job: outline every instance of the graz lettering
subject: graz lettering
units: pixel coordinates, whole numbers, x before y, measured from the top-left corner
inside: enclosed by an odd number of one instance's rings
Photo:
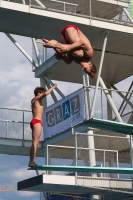
[[[52,109],[47,112],[46,113],[47,126],[49,127],[59,123],[71,117],[71,122],[73,122],[80,118],[80,101],[79,94],[76,95],[68,100],[67,100],[61,104],[56,107]]]

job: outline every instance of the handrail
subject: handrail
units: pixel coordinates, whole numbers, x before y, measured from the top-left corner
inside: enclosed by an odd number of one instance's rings
[[[74,6],[78,6],[78,4],[75,4],[66,2],[55,0],[49,0],[51,1],[61,3],[70,5]]]

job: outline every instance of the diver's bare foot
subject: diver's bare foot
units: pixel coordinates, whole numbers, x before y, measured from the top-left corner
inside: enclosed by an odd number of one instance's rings
[[[37,165],[34,161],[33,162],[29,162],[28,168],[29,167],[36,167]]]

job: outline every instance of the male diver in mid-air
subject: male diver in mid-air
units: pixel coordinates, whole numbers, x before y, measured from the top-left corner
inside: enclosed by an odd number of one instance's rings
[[[71,64],[72,61],[74,61],[79,64],[80,64],[82,70],[83,70],[92,78],[94,78],[96,75],[97,71],[96,66],[92,63],[91,59],[93,56],[93,49],[90,42],[86,36],[81,32],[77,26],[72,25],[68,25],[64,27],[61,32],[61,43],[59,43],[55,40],[48,40],[44,38],[43,37],[43,42],[44,42],[43,46],[48,48],[52,48],[56,51],[56,55],[55,53],[57,59],[63,59],[67,64]]]

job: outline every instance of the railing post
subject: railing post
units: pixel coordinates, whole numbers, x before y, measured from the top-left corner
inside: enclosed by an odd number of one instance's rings
[[[75,135],[75,166],[77,166],[77,134],[76,131],[74,137]],[[75,172],[75,185],[77,185],[77,172]]]
[[[46,62],[47,58],[47,48],[44,47],[43,50],[43,61]]]
[[[22,142],[22,146],[24,146],[24,110],[23,112],[23,137]]]
[[[103,167],[105,167],[105,151],[103,151]],[[103,177],[105,177],[105,174],[103,172]]]
[[[6,121],[6,138],[8,138],[8,121]]]
[[[118,156],[118,150],[116,153],[116,167],[119,167]],[[119,178],[119,174],[117,174],[117,178]]]
[[[104,115],[103,102],[103,91],[101,89],[101,115],[102,119],[104,119]]]
[[[133,168],[133,152],[132,139],[132,135],[130,135],[130,156],[131,168]],[[131,175],[132,177],[132,194],[133,192],[133,175]]]
[[[46,145],[46,150],[45,157],[45,161],[46,163],[44,164],[48,165],[48,145]],[[46,174],[48,174],[48,171],[46,171]]]

